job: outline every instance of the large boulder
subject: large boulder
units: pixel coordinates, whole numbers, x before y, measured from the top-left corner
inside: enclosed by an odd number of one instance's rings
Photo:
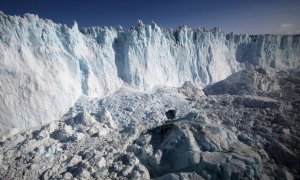
[[[140,160],[147,168],[152,178],[159,177],[171,172],[176,172],[180,171],[189,172],[196,172],[204,177],[218,178],[223,177],[240,177],[247,176],[251,178],[257,173],[260,165],[260,155],[251,150],[249,146],[240,142],[235,135],[235,134],[219,125],[195,119],[194,121],[186,120],[177,120],[157,127],[149,130],[140,136],[128,150],[133,151]],[[176,179],[174,175],[170,174],[164,177],[174,177]],[[235,168],[239,165],[243,165],[239,168]]]

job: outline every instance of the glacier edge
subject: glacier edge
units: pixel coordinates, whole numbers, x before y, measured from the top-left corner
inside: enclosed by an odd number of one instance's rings
[[[180,86],[186,81],[191,81],[195,83],[209,84],[223,79],[235,72],[244,69],[263,66],[280,70],[297,67],[300,63],[300,35],[244,35],[226,34],[217,28],[211,30],[199,29],[193,30],[183,25],[175,30],[161,28],[154,23],[146,25],[141,22],[127,31],[119,27],[93,27],[79,29],[76,22],[71,29],[65,25],[55,23],[50,20],[44,20],[35,15],[29,14],[22,16],[10,16],[0,12],[0,114],[0,132],[14,127],[22,129],[42,124],[60,118],[74,103],[80,96],[84,94],[90,97],[101,97],[112,93],[119,89],[124,83],[141,90],[150,90],[157,85],[174,86]]]

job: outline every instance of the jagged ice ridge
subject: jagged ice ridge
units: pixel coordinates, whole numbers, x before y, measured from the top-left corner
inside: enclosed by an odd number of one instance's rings
[[[9,16],[1,12],[0,17],[0,122],[0,132],[12,128],[26,128],[43,124],[52,120],[59,119],[76,101],[80,96],[85,95],[91,97],[101,97],[113,93],[124,85],[147,91],[158,85],[162,85],[179,87],[186,81],[191,81],[197,84],[209,84],[223,79],[237,71],[254,67],[268,67],[282,70],[299,66],[300,62],[300,35],[246,35],[227,34],[216,28],[211,30],[199,29],[193,30],[187,27],[182,26],[175,30],[162,28],[155,24],[145,25],[141,22],[128,30],[124,30],[120,27],[95,27],[79,29],[76,22],[71,29],[65,25],[57,24],[49,20],[42,19],[35,15],[29,14],[22,16]]]

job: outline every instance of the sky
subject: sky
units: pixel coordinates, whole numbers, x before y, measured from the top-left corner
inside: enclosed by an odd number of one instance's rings
[[[300,34],[300,0],[106,0],[45,0],[0,0],[0,10],[9,15],[22,15],[25,13],[31,13],[36,14],[40,17],[50,19],[57,23],[66,24],[71,27],[75,19],[80,27],[97,26],[115,26],[120,25],[126,28],[133,26],[137,23],[137,20],[142,20],[145,24],[149,24],[153,21],[157,24],[165,28],[176,28],[180,25],[186,25],[192,28],[203,27],[208,28],[219,27],[227,33],[232,32],[254,34]]]

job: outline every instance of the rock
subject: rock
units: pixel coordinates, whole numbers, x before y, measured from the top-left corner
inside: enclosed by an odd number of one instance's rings
[[[280,132],[281,133],[284,135],[289,135],[290,133],[290,132],[289,128],[282,128]]]
[[[106,166],[106,162],[105,158],[101,157],[97,163],[96,166],[100,169],[104,168]]]
[[[98,121],[107,125],[109,125],[107,126],[113,129],[116,129],[117,127],[117,126],[113,120],[111,113],[104,107],[96,116],[96,120],[98,120]]]
[[[75,140],[79,141],[80,140],[85,137],[85,134],[83,133],[77,132],[79,133],[76,133],[74,134]]]
[[[67,124],[73,126],[75,126],[79,124],[86,126],[91,126],[94,122],[95,124],[95,120],[88,112],[84,111],[85,112],[79,113],[74,117],[67,120],[66,121]]]
[[[37,164],[32,164],[29,166],[29,170],[33,171],[37,171],[35,170],[39,169],[39,165]]]
[[[198,87],[190,81],[185,81],[181,88],[179,88],[179,92],[181,92],[182,93],[188,97],[200,97],[204,95],[203,91]]]
[[[294,180],[294,179],[293,175],[284,168],[280,168],[277,172],[277,174],[280,178],[288,180]]]
[[[259,73],[260,73],[264,75],[267,75],[267,70],[261,67],[260,67],[256,69],[255,70]]]
[[[247,167],[246,166],[243,162],[235,159],[233,159],[228,163],[226,163],[222,165],[223,176],[221,176],[225,179],[242,179],[246,174],[248,175],[252,175],[253,178],[253,174],[250,174],[253,172],[245,172],[247,171]]]
[[[130,112],[134,112],[134,109],[131,107],[127,107],[125,108],[124,109],[124,110]]]
[[[202,116],[199,116],[199,114],[194,112],[191,112],[187,114],[183,119],[193,121],[197,119],[195,118],[201,119]]]
[[[51,138],[58,140],[63,143],[68,142],[73,142],[77,140],[76,133],[72,128],[73,127],[66,124],[61,124],[61,127],[60,128],[53,131],[50,135]]]
[[[286,165],[288,167],[296,168],[299,167],[299,163],[300,163],[299,157],[297,157],[297,155],[292,152],[292,151],[282,144],[278,142],[271,142],[267,147],[267,151],[278,163]]]
[[[53,174],[51,170],[49,169],[45,171],[44,171],[41,176],[40,178],[43,180],[46,180],[51,179],[51,178]]]
[[[59,122],[57,121],[53,121],[48,124],[44,126],[43,125],[41,129],[43,130],[45,130],[50,133],[51,133],[58,128],[58,126]]]
[[[250,96],[244,96],[240,97],[236,97],[233,101],[232,103],[235,105],[241,105],[247,108],[260,108],[264,109],[266,108],[279,109],[280,105],[281,104],[277,101],[266,97]]]
[[[49,137],[49,132],[46,130],[41,130],[41,132],[40,130],[36,136],[37,139],[39,140],[44,139]]]
[[[269,128],[264,126],[258,126],[260,125],[256,126],[252,129],[254,129],[263,133],[270,134],[272,134],[272,132]]]
[[[69,172],[66,172],[63,176],[63,180],[69,180],[73,179],[73,175]]]
[[[74,155],[74,156],[70,158],[67,164],[68,167],[72,167],[76,165],[82,161],[82,157],[77,155]]]
[[[170,110],[169,110],[164,114],[166,115],[169,120],[170,118],[170,120],[175,118],[176,117],[176,113],[177,111],[172,109]]]
[[[52,168],[51,166],[51,171],[54,175],[58,173],[61,169],[61,165],[59,164],[55,164]]]
[[[155,180],[204,180],[204,178],[196,173],[194,172],[190,172],[186,173],[172,173],[166,174],[158,178],[153,179]]]
[[[81,171],[77,176],[81,179],[91,179],[91,175],[90,174],[87,170],[84,169],[82,170]]]
[[[132,174],[133,167],[134,166],[126,166],[122,171],[122,175],[124,176],[128,176],[131,172]]]
[[[221,164],[225,163],[225,162],[230,160],[232,156],[230,154],[226,155],[225,153],[219,152],[213,152],[205,151],[207,152],[202,152],[201,155],[202,161],[214,167],[215,168],[219,167]]]
[[[89,152],[85,152],[83,156],[82,155],[83,159],[91,159],[94,155],[95,154],[91,151],[87,151]]]
[[[254,140],[250,138],[247,134],[241,133],[243,134],[238,135],[238,138],[241,142],[245,143],[250,146],[253,144]]]
[[[153,179],[155,180],[180,180],[178,176],[172,173],[168,174],[162,176],[158,178]]]

